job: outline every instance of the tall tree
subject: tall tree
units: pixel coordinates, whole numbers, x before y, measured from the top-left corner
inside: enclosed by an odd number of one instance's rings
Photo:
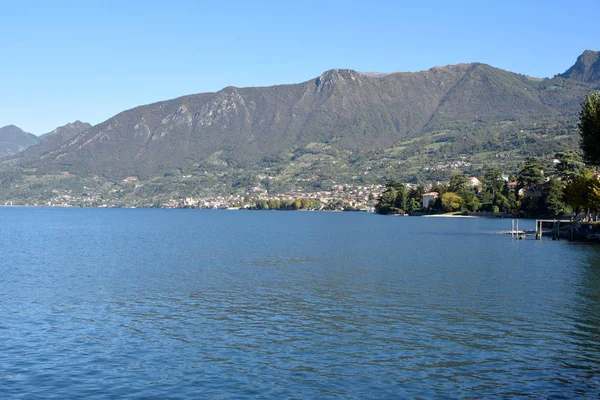
[[[450,179],[448,186],[448,191],[456,193],[461,194],[469,191],[472,192],[473,188],[472,184],[466,176],[462,174],[454,174]]]
[[[594,91],[584,97],[581,110],[579,114],[579,128],[581,137],[580,144],[584,157],[584,161],[592,165],[600,165],[600,92]]]
[[[589,209],[595,209],[600,207],[600,182],[589,169],[583,169],[581,173],[573,177],[566,186],[565,191],[565,202],[577,211],[581,211],[585,210],[587,215],[589,213]]]
[[[564,194],[563,183],[555,177],[551,177],[549,181],[545,188],[544,193],[544,208],[545,213],[551,214],[553,216],[557,216],[563,213],[565,208],[565,203],[563,202]]]
[[[396,198],[394,204],[395,207],[404,211],[406,208],[407,199],[407,195],[406,186],[403,184],[398,185],[400,186],[395,186],[396,194]]]
[[[387,214],[395,211],[395,207],[397,192],[388,182],[387,188],[382,194],[376,206],[376,212],[380,214]]]
[[[493,196],[501,192],[504,186],[501,172],[498,168],[494,167],[488,167],[485,171],[482,179],[483,181],[483,186],[482,190],[489,193]]]
[[[562,180],[565,182],[572,178],[580,173],[584,167],[582,160],[580,155],[572,151],[568,151],[564,152],[560,152],[555,154],[555,158],[560,161],[556,167],[556,171]]]
[[[519,174],[517,180],[519,189],[526,187],[531,187],[536,190],[536,186],[541,184],[545,182],[545,179],[542,173],[542,168],[538,159],[534,158],[528,158],[525,165]]]

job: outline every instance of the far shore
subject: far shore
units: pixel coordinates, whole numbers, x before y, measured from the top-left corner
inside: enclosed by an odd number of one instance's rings
[[[486,218],[488,217],[480,216],[469,215],[451,214],[430,214],[426,215],[422,215],[422,217],[429,217],[448,218]]]

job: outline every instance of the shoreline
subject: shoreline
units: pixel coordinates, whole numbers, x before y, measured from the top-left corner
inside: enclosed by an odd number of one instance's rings
[[[489,217],[482,216],[468,215],[463,215],[443,214],[431,214],[427,215],[422,215],[422,217],[437,218],[491,218]]]

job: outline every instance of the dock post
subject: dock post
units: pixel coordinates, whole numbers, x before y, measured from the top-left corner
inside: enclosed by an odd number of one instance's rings
[[[511,222],[511,240],[513,239],[514,233],[514,219],[512,219]]]
[[[570,228],[570,241],[573,241],[574,235],[573,230],[574,232],[574,228],[572,225]]]

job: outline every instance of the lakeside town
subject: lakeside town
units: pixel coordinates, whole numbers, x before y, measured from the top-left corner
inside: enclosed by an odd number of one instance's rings
[[[308,192],[297,189],[284,193],[271,194],[263,188],[257,187],[242,193],[227,195],[217,195],[202,197],[174,197],[160,203],[152,200],[137,202],[133,205],[125,204],[118,199],[91,193],[74,194],[72,190],[53,190],[49,199],[45,201],[35,201],[18,204],[14,202],[6,202],[4,206],[16,206],[67,207],[86,207],[109,208],[117,207],[136,208],[190,208],[213,209],[245,209],[254,208],[258,202],[299,202],[307,199],[312,201],[312,210],[327,210],[344,211],[344,210],[373,212],[378,199],[385,189],[385,185],[360,185],[340,184],[332,186],[331,190]]]

